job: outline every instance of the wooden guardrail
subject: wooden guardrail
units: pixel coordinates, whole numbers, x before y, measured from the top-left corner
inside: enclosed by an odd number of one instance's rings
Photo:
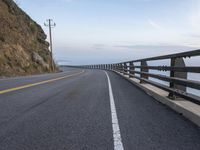
[[[80,67],[90,69],[106,69],[119,72],[129,76],[130,78],[134,78],[139,79],[141,84],[143,83],[147,83],[155,86],[168,92],[169,92],[169,97],[170,99],[174,99],[177,97],[181,97],[189,100],[195,103],[200,104],[200,97],[194,94],[188,93],[186,89],[189,87],[198,90],[200,90],[200,82],[195,80],[190,80],[187,78],[187,74],[190,73],[198,73],[200,79],[200,67],[198,66],[192,66],[188,67],[185,65],[184,58],[189,58],[197,56],[200,56],[200,50],[196,50],[192,51],[174,54],[161,56],[142,59],[112,64],[101,64],[93,65],[81,66],[77,66]],[[148,66],[148,62],[158,60],[166,60],[169,59],[171,63],[170,66]],[[149,73],[149,70],[166,71],[170,71],[170,75],[169,76],[158,74],[153,73]],[[149,80],[149,77],[161,80],[169,83],[169,85],[168,86],[161,83],[155,81]],[[141,71],[135,71],[137,67]],[[141,65],[135,65],[135,63],[139,64]]]

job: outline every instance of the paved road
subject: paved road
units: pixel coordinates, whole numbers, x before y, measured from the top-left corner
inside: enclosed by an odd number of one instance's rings
[[[163,105],[159,103],[139,89],[135,87],[130,83],[121,77],[112,72],[108,72],[108,78],[104,71],[96,70],[87,70],[83,71],[79,69],[70,69],[66,68],[64,73],[50,74],[26,77],[4,79],[0,79],[0,150],[114,150],[112,149],[127,150],[200,150],[200,128],[185,119],[180,115]]]

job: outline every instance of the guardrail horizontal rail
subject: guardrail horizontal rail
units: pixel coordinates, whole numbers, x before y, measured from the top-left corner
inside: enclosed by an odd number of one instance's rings
[[[199,50],[195,50],[187,52],[173,54],[161,56],[153,57],[142,59],[135,60],[131,61],[127,61],[127,63],[132,62],[137,62],[146,61],[161,60],[175,58],[185,58],[190,57],[188,58],[196,56],[200,56],[200,48]],[[120,62],[123,63],[125,62]]]
[[[148,75],[150,77],[158,79],[163,81],[170,82],[174,82],[176,84],[182,85],[196,89],[199,89],[200,91],[200,82],[198,81],[193,80],[189,80],[178,78],[170,77],[163,75],[155,74],[144,72],[137,71],[131,70],[130,71],[135,73],[137,74],[141,74]],[[124,69],[125,71],[129,71],[128,69]],[[130,74],[128,73],[126,72],[126,74]]]
[[[200,56],[200,48],[199,50],[195,50],[186,52],[179,53],[166,55],[135,60],[117,63],[109,64],[88,65],[84,66],[77,66],[79,67],[91,69],[106,69],[118,72],[118,73],[122,73],[129,76],[131,78],[135,78],[139,80],[140,80],[141,85],[143,83],[147,83],[169,92],[169,98],[174,99],[178,96],[179,97],[185,98],[197,104],[200,104],[200,81],[196,80],[191,80],[187,79],[188,72],[189,73],[195,73],[199,74],[200,72],[200,66],[186,66],[184,60],[184,58],[189,58],[193,57]],[[165,59],[170,59],[170,66],[148,66],[148,61],[152,61],[167,60]],[[161,74],[149,73],[149,70],[166,71],[170,72],[170,76],[163,75]],[[192,94],[187,92],[187,87],[194,89],[199,91],[199,95]],[[167,82],[170,84],[168,86],[155,81],[149,80],[149,78],[152,78]],[[138,76],[134,75],[136,74],[140,76]],[[133,64],[137,63],[137,65]],[[138,64],[139,62],[140,64],[139,66]],[[200,79],[200,74],[199,77]]]
[[[169,87],[159,83],[143,78],[130,74],[129,74],[126,72],[123,71],[121,72],[127,75],[131,75],[130,76],[137,79],[141,81],[141,80],[145,82],[146,83],[153,85],[159,88],[168,92],[172,92],[174,94],[178,96],[180,96],[189,100],[195,103],[200,105],[200,97],[193,94],[188,93],[183,91],[171,88],[169,88]]]
[[[200,67],[177,67],[163,66],[134,66],[134,68],[138,68],[149,69],[153,70],[166,71],[171,71],[184,72],[199,73],[200,73]]]

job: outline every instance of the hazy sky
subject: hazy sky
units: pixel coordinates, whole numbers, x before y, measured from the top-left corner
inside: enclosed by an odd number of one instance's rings
[[[108,63],[122,61],[144,57],[154,56],[164,54],[196,49],[196,48],[200,47],[200,0],[18,0],[20,7],[24,10],[36,21],[42,26],[46,33],[48,33],[48,29],[42,25],[47,18],[51,18],[56,22],[57,26],[53,29],[54,41],[54,56],[57,61],[69,64]]]

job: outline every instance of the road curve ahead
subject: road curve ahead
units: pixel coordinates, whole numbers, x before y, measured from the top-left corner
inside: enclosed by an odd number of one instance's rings
[[[34,76],[4,79],[0,79],[0,150],[200,150],[200,128],[165,106],[159,103],[139,89],[134,86],[123,78],[112,72],[99,70],[92,70],[70,69],[66,68],[64,72],[55,74],[49,74]]]

